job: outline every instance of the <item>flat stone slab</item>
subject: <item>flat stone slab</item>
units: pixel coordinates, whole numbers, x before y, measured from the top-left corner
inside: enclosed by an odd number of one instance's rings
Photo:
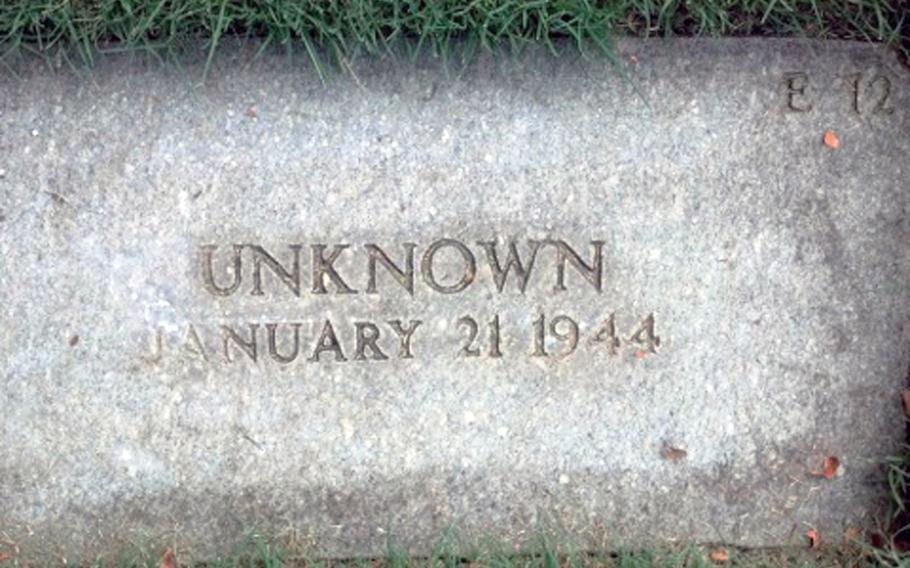
[[[382,555],[389,541],[425,553],[447,529],[519,542],[544,526],[557,526],[590,547],[636,546],[682,540],[754,546],[798,544],[811,527],[835,542],[849,526],[869,526],[887,499],[883,463],[904,435],[899,401],[907,373],[910,294],[910,76],[891,51],[866,45],[775,40],[621,41],[618,69],[601,57],[482,60],[462,71],[431,63],[360,63],[322,83],[312,72],[269,55],[248,66],[222,60],[202,86],[200,66],[162,68],[126,58],[101,62],[88,78],[36,68],[0,82],[0,451],[0,533],[26,557],[90,558],[145,539],[174,542],[198,557],[217,553],[253,527],[270,535],[290,531],[323,555]]]

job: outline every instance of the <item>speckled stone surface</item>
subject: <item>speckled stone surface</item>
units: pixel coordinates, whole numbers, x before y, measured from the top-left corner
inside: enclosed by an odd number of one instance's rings
[[[198,558],[221,551],[248,529],[294,534],[325,555],[382,554],[390,537],[415,552],[426,551],[446,529],[519,541],[544,523],[555,523],[589,546],[643,545],[684,539],[758,546],[798,543],[810,526],[835,541],[847,526],[868,524],[887,498],[881,461],[899,445],[904,428],[898,399],[907,375],[910,298],[910,74],[889,51],[858,44],[746,40],[621,42],[622,76],[604,60],[485,60],[457,73],[430,63],[360,64],[322,84],[312,73],[268,56],[249,66],[222,59],[203,86],[199,65],[178,70],[122,59],[101,62],[88,78],[36,68],[0,81],[0,532],[24,557],[91,558],[144,539],[173,541]],[[832,480],[820,475],[826,455],[842,463]],[[522,263],[504,274],[511,242]],[[837,134],[839,148],[822,143],[826,128]]]

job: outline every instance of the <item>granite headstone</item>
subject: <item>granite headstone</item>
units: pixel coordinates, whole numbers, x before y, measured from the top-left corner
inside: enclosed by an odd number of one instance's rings
[[[840,41],[682,40],[619,41],[616,64],[604,58],[483,58],[456,72],[437,62],[360,62],[326,79],[271,55],[243,65],[225,55],[202,82],[201,66],[165,67],[124,57],[102,60],[86,76],[37,66],[0,82],[0,533],[26,557],[49,553],[88,559],[142,538],[168,538],[203,557],[223,550],[251,527],[270,533],[293,530],[323,555],[381,555],[390,537],[415,552],[427,551],[446,529],[516,541],[550,521],[595,548],[690,540],[752,546],[796,544],[810,527],[835,540],[847,528],[871,524],[887,497],[881,463],[903,440],[899,398],[907,376],[910,288],[910,75],[892,51]]]

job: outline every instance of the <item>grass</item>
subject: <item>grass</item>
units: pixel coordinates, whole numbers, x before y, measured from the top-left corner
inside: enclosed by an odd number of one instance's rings
[[[729,36],[756,35],[854,39],[887,43],[910,55],[910,4],[903,0],[168,0],[0,0],[0,63],[6,64],[26,53],[72,58],[90,65],[99,53],[131,51],[167,58],[189,49],[203,49],[210,63],[225,38],[258,38],[264,50],[270,46],[304,51],[319,72],[328,61],[342,66],[362,55],[383,55],[404,44],[412,54],[427,52],[446,57],[456,43],[470,54],[479,50],[519,49],[530,43],[544,44],[555,50],[556,43],[569,41],[582,51],[591,46],[609,53],[611,38],[620,35],[649,36],[696,35]]]
[[[801,567],[805,568],[850,567],[885,565],[904,566],[908,564],[879,564],[874,554],[862,554],[861,547],[848,548],[745,550],[690,545],[671,548],[595,554],[582,553],[568,542],[539,534],[526,543],[527,552],[516,552],[514,548],[498,543],[488,543],[477,546],[467,553],[456,554],[442,544],[430,556],[413,556],[391,544],[383,557],[345,560],[328,560],[293,551],[274,540],[251,532],[231,554],[195,566],[202,568],[495,568],[713,568],[721,565],[754,568]],[[163,568],[163,549],[142,548],[125,554],[115,559],[98,559],[94,566],[100,568],[111,566],[118,568]],[[710,556],[722,549],[727,555],[726,561],[720,562]],[[175,561],[180,562],[179,550]]]

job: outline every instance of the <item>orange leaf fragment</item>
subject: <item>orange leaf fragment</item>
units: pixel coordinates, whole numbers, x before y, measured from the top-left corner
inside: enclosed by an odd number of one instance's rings
[[[824,133],[823,140],[824,144],[830,148],[835,149],[839,148],[840,144],[839,138],[835,132],[830,129],[826,129]]]
[[[639,359],[643,359],[648,356],[648,352],[644,350],[637,350],[635,353],[635,357]]]
[[[665,443],[662,449],[662,456],[666,459],[672,461],[678,461],[683,459],[687,457],[687,451],[683,449],[675,447]]]
[[[806,536],[809,543],[809,547],[815,549],[819,547],[820,541],[820,535],[816,529],[811,529],[806,532]]]
[[[723,547],[720,547],[713,550],[709,553],[709,559],[716,563],[726,563],[729,559],[729,553],[727,549]]]
[[[840,462],[838,458],[834,456],[830,456],[824,459],[823,475],[825,479],[833,479],[837,474],[840,467]]]
[[[0,562],[2,562],[11,558],[14,556],[12,552],[6,551],[0,551]]]
[[[159,564],[159,568],[177,568],[177,564],[174,553],[170,548],[165,551],[162,557]]]

